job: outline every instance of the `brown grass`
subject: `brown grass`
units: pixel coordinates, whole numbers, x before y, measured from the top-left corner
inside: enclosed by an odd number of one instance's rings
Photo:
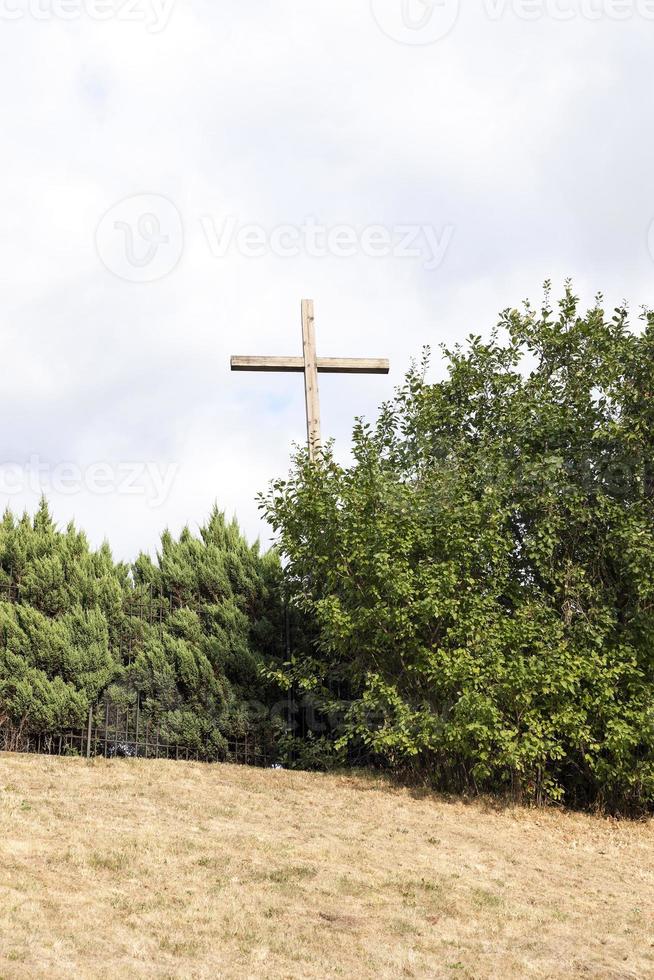
[[[654,978],[654,826],[650,823],[618,823],[588,816],[453,802],[432,795],[419,798],[374,779],[167,762],[67,760],[5,755],[0,757],[0,977],[13,978],[197,978],[452,977],[483,978]]]

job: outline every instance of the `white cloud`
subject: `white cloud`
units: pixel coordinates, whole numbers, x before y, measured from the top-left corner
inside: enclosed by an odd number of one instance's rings
[[[299,299],[315,298],[319,349],[326,355],[390,355],[392,378],[320,378],[325,433],[335,435],[345,456],[353,415],[372,414],[421,347],[489,329],[499,309],[539,293],[541,280],[572,275],[586,299],[602,288],[610,301],[653,302],[654,271],[646,237],[653,215],[650,50],[654,24],[635,14],[627,20],[524,20],[510,7],[498,20],[488,16],[488,3],[463,6],[448,36],[423,47],[397,43],[381,31],[366,0],[314,0],[313,4],[178,0],[166,29],[152,34],[144,22],[35,20],[0,21],[1,155],[0,162],[0,278],[3,307],[2,461],[21,463],[33,456],[86,467],[103,460],[114,466],[133,461],[179,467],[171,492],[160,508],[134,495],[51,494],[57,520],[77,519],[97,544],[106,535],[122,558],[155,546],[161,528],[201,522],[214,500],[239,517],[250,535],[266,534],[253,499],[271,477],[286,471],[291,441],[304,439],[302,379],[294,376],[230,375],[230,353],[300,353]],[[397,255],[312,258],[308,256],[248,258],[233,249],[221,260],[212,256],[200,223],[208,214],[218,226],[228,217],[269,230],[313,217],[327,227],[416,224],[455,229],[441,265],[435,270]],[[176,269],[153,283],[124,282],[106,270],[95,249],[96,229],[103,215],[118,202],[137,194],[164,195],[184,219],[184,250]],[[0,499],[0,504],[35,506],[34,490]]]

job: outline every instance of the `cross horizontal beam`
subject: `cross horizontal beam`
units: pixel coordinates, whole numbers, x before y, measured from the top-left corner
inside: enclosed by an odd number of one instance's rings
[[[250,356],[232,356],[231,361],[231,371],[242,371],[303,373],[305,369],[304,357]],[[388,359],[370,358],[330,358],[318,357],[317,362],[318,373],[330,373],[386,375],[390,372]]]

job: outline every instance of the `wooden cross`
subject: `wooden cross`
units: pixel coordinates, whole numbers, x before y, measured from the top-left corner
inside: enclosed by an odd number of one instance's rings
[[[232,356],[231,361],[231,371],[254,371],[304,373],[306,405],[307,435],[310,458],[314,460],[320,445],[321,435],[318,378],[318,373],[371,374],[389,374],[389,361],[385,359],[357,358],[318,358],[316,352],[314,314],[314,305],[312,300],[302,300],[301,308],[302,318],[303,357]]]

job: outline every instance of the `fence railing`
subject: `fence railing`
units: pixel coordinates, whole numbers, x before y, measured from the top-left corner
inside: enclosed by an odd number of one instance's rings
[[[0,727],[0,751],[66,756],[188,760],[229,763],[265,767],[275,764],[278,757],[273,733],[263,728],[228,738],[218,747],[208,744],[189,745],[168,736],[160,725],[142,717],[137,700],[136,707],[131,708],[106,701],[89,714],[89,721],[85,728],[46,733],[27,732],[5,725]]]
[[[131,706],[123,700],[120,705],[106,700],[92,710],[87,725],[80,729],[43,733],[28,732],[0,725],[0,751],[27,752],[54,755],[159,758],[207,761],[223,761],[246,765],[265,766],[274,764],[278,757],[275,747],[275,740],[269,732],[256,730],[227,740],[225,748],[219,751],[206,745],[190,745],[166,735],[160,726],[142,717],[139,695],[131,691],[135,696]],[[123,599],[123,617],[114,635],[113,647],[121,664],[130,665],[143,646],[143,624],[156,628],[163,637],[166,620],[184,602],[174,593],[143,586]],[[10,568],[8,581],[0,582],[0,601],[19,604],[21,600],[20,588]],[[0,644],[7,648],[8,636],[6,629],[0,636]]]
[[[43,755],[118,758],[162,759],[185,761],[220,762],[259,767],[269,767],[277,762],[278,754],[271,742],[260,739],[255,735],[245,735],[240,738],[227,740],[224,752],[209,753],[203,749],[161,739],[148,740],[145,736],[138,741],[95,733],[90,743],[85,732],[73,730],[56,734],[49,733],[23,734],[11,729],[0,727],[0,752],[12,752]]]

